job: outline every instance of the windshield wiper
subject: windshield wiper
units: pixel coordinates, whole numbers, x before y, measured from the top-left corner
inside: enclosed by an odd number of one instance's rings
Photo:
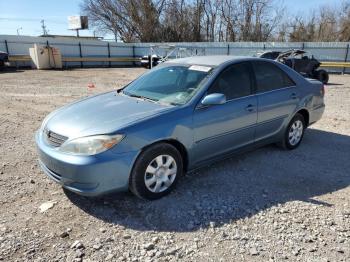
[[[181,103],[171,102],[167,102],[160,100],[152,98],[147,97],[140,95],[135,94],[128,92],[122,91],[122,93],[128,96],[137,98],[150,101],[153,102],[165,105],[171,105],[176,106],[181,105]]]
[[[158,100],[156,99],[154,99],[147,97],[135,94],[134,94],[127,92],[123,91],[123,95],[124,94],[131,97],[139,98],[145,100],[151,101],[154,102],[158,102]]]

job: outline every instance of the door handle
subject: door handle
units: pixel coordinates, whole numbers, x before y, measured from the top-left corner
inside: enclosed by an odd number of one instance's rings
[[[290,95],[291,99],[297,99],[297,94],[295,93],[293,93]]]
[[[252,112],[254,111],[255,106],[251,104],[249,104],[246,108],[247,111]]]

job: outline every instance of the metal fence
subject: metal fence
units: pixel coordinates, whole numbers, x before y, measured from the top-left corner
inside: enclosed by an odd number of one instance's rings
[[[259,53],[276,50],[277,51],[285,51],[291,49],[301,49],[309,52],[314,55],[314,57],[321,61],[326,62],[330,61],[335,62],[350,62],[349,51],[349,43],[343,42],[287,42],[289,43],[281,42],[234,42],[232,43],[168,43],[168,45],[178,47],[178,50],[185,49],[189,49],[192,55],[228,55],[251,56],[255,56]],[[159,44],[153,44],[137,43],[134,44],[136,56],[140,56],[148,52],[149,52],[150,46],[159,46]],[[330,71],[350,73],[350,68],[334,67],[327,69]],[[158,54],[163,56],[166,55],[167,49],[158,48]]]
[[[120,43],[81,39],[60,38],[40,37],[18,36],[0,35],[0,50],[5,51],[11,56],[29,56],[29,48],[33,47],[34,44],[44,45],[48,45],[59,48],[63,57],[75,57],[79,58],[100,57],[100,58],[135,57],[133,45]],[[128,62],[114,62],[104,61],[101,58],[101,61],[87,62],[64,62],[64,66],[70,67],[91,66],[116,66],[131,65],[134,63]],[[18,61],[16,66],[30,66],[32,62],[28,61]]]
[[[276,50],[284,51],[290,49],[302,49],[311,53],[319,60],[325,62],[329,61],[340,62],[350,62],[349,51],[349,43],[343,42],[317,42],[293,43],[271,42],[236,42],[224,43],[220,42],[210,43],[203,42],[199,43],[134,43],[129,44],[110,42],[95,40],[63,38],[51,38],[22,36],[0,35],[0,50],[6,51],[11,55],[29,55],[29,49],[35,43],[42,45],[50,45],[60,49],[63,57],[76,57],[87,58],[91,57],[110,58],[138,58],[144,55],[149,55],[152,48],[156,54],[163,56],[169,54],[170,48],[177,48],[170,57],[174,57],[194,55],[242,55],[253,56],[260,52]],[[65,62],[65,66],[69,67],[78,66],[119,66],[132,65],[135,63],[125,61],[121,62],[101,61],[95,61],[93,62]],[[340,68],[329,68],[330,71],[345,72],[350,72],[350,69]],[[31,65],[28,61],[18,62],[18,66]]]

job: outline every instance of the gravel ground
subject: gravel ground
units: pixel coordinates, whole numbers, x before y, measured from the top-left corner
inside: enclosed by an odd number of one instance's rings
[[[222,161],[184,177],[174,192],[161,200],[151,202],[140,200],[129,193],[117,194],[98,199],[83,198],[65,191],[45,177],[38,166],[33,136],[45,116],[54,109],[76,99],[122,86],[142,73],[144,69],[121,68],[117,69],[92,69],[61,71],[36,71],[32,70],[0,73],[0,206],[0,260],[9,261],[237,261],[350,261],[350,76],[331,75],[331,84],[326,87],[326,110],[322,119],[308,130],[300,147],[294,151],[283,151],[274,146],[269,146]],[[95,88],[87,88],[92,83]]]

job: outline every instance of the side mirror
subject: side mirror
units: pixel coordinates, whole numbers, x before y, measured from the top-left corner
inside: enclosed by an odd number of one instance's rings
[[[207,95],[202,99],[201,104],[201,105],[205,106],[216,105],[224,104],[226,101],[226,96],[224,94],[218,93],[215,93]]]

